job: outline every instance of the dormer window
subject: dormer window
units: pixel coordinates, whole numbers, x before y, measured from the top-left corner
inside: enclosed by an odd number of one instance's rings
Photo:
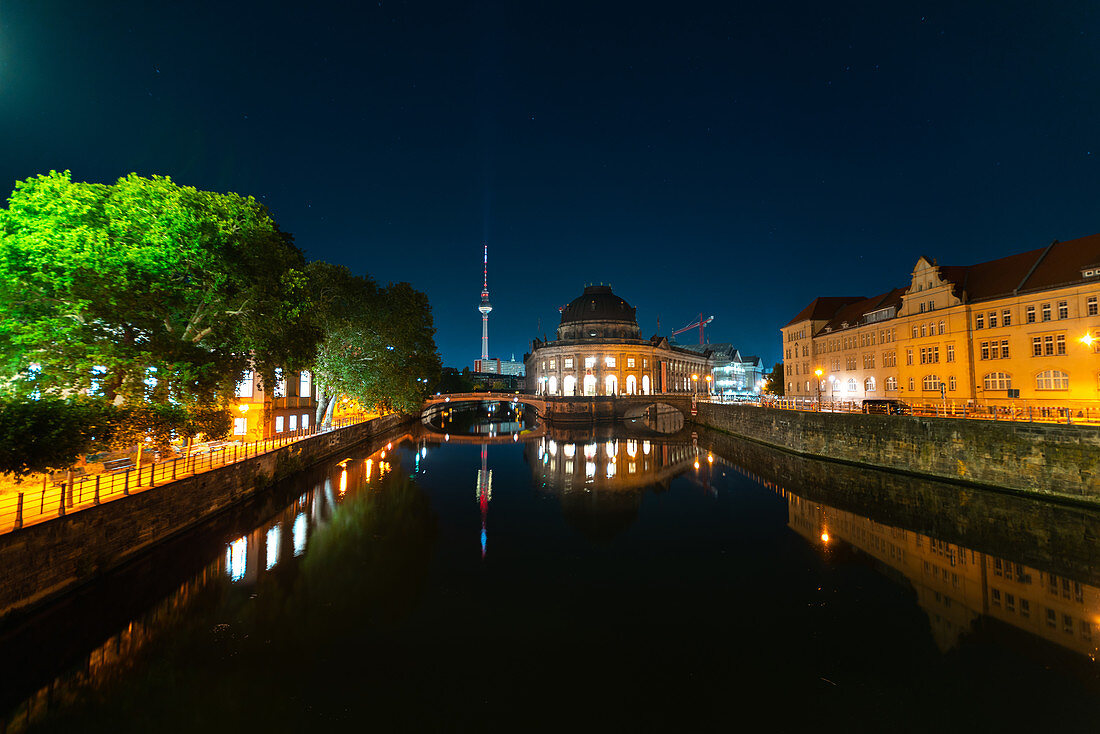
[[[1100,266],[1091,266],[1093,267],[1086,268],[1082,270],[1082,278],[1096,278],[1100,277]]]

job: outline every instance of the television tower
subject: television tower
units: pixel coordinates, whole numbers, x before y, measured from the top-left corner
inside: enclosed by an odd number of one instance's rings
[[[484,362],[489,360],[488,343],[488,317],[492,309],[489,299],[487,280],[487,244],[483,242],[483,287],[481,295],[481,302],[478,309],[482,316],[483,325],[481,358]]]

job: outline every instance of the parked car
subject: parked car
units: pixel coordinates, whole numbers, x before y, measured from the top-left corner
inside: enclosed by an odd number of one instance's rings
[[[862,412],[870,414],[909,415],[913,412],[910,405],[898,399],[865,399],[862,403]]]

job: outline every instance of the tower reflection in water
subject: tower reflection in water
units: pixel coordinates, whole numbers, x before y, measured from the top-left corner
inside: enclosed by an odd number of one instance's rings
[[[963,634],[971,630],[982,617],[991,618],[1095,660],[1100,652],[1100,589],[1076,580],[912,531],[879,523],[871,518],[808,500],[778,487],[777,491],[788,500],[788,526],[826,554],[837,545],[847,545],[901,574],[915,590],[918,604],[926,614],[936,643],[945,652],[955,647]]]

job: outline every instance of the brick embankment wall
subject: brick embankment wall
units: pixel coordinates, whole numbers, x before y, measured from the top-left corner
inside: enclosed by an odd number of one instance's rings
[[[1034,423],[794,411],[741,405],[701,403],[694,423],[800,454],[991,488],[1006,489],[1036,496],[1058,497],[1100,506],[1100,427]]]
[[[143,551],[263,492],[276,481],[310,465],[328,459],[372,437],[386,434],[416,419],[396,413],[314,436],[266,454],[146,490],[126,497],[0,536],[0,619],[57,596],[129,560]]]

